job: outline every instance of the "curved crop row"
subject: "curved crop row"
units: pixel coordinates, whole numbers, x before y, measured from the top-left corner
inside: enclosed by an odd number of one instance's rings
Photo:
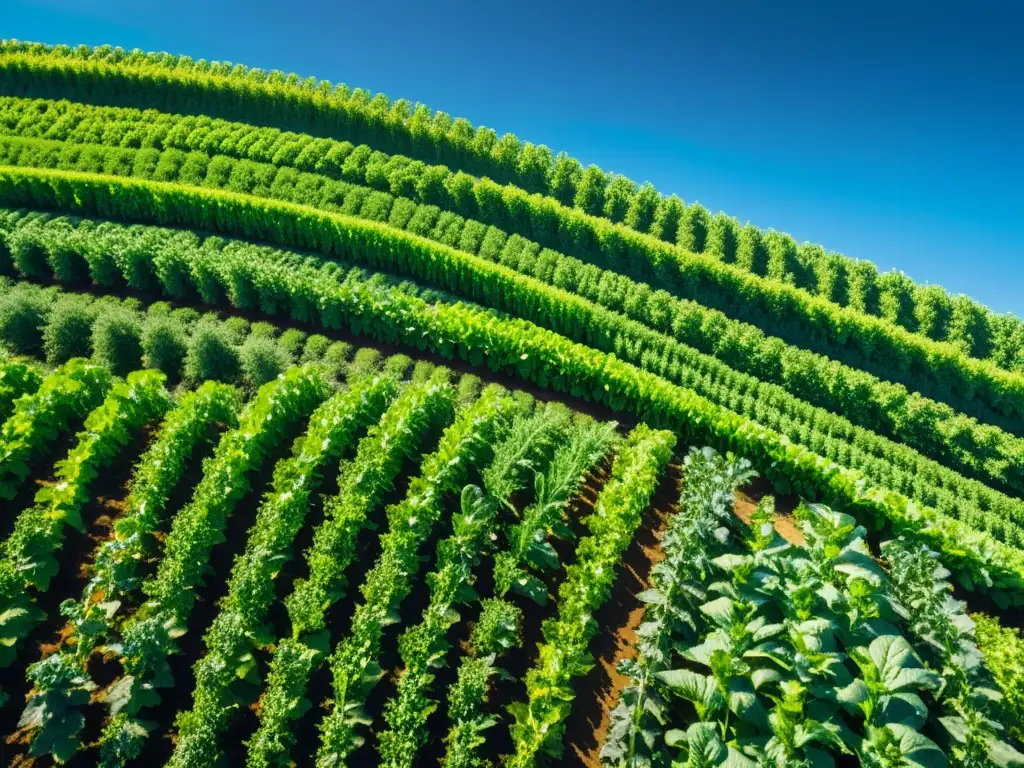
[[[36,391],[39,387],[43,378],[37,367],[24,360],[15,360],[0,361],[0,424],[4,423],[11,415],[15,409],[18,398]]]
[[[546,472],[535,480],[534,501],[526,507],[518,520],[508,531],[506,547],[495,556],[494,572],[495,594],[504,598],[510,591],[518,593],[543,606],[547,600],[547,588],[536,574],[557,566],[558,559],[550,540],[572,536],[565,517],[566,508],[579,491],[588,474],[619,442],[615,422],[586,425],[576,428],[555,453]]]
[[[448,688],[448,718],[451,725],[445,738],[445,754],[441,764],[445,768],[481,768],[487,764],[481,754],[481,748],[486,742],[483,732],[496,725],[496,718],[487,716],[484,711],[490,691],[490,679],[502,671],[495,665],[503,652],[521,644],[522,612],[513,604],[498,598],[484,598],[480,615],[468,641],[467,655],[460,661],[456,681]]]
[[[616,567],[638,527],[676,444],[676,436],[640,425],[632,431],[613,465],[611,476],[598,496],[593,514],[583,520],[591,534],[579,542],[574,563],[567,567],[566,579],[559,588],[558,616],[543,625],[544,643],[539,645],[537,664],[526,674],[527,702],[514,704],[509,708],[516,720],[511,730],[514,750],[506,764],[518,768],[535,765],[537,754],[543,751],[561,757],[561,737],[573,697],[572,679],[585,671],[592,662],[588,647],[598,628],[592,614],[607,600],[616,575]]]
[[[146,423],[162,414],[171,404],[163,385],[164,377],[159,372],[141,371],[130,375],[127,381],[114,384],[102,403],[87,416],[83,429],[66,457],[57,463],[53,485],[41,488],[36,495],[34,505],[20,513],[15,520],[13,533],[4,540],[0,560],[0,613],[4,618],[0,665],[7,666],[15,658],[19,644],[43,617],[34,603],[33,593],[44,594],[60,566],[56,551],[62,546],[66,525],[84,532],[85,524],[81,516],[82,507],[90,500],[90,485]]]
[[[948,571],[940,563],[937,553],[901,540],[892,540],[881,544],[881,553],[888,563],[893,593],[910,615],[907,632],[917,652],[932,669],[940,670],[946,681],[936,698],[943,714],[939,719],[949,741],[949,751],[956,762],[966,765],[983,764],[987,761],[1012,765],[1024,762],[1024,756],[1002,740],[1009,721],[1001,709],[996,684],[976,640],[974,623],[968,615],[966,603],[952,598]]]
[[[472,587],[474,572],[483,557],[489,554],[498,524],[499,503],[475,485],[463,488],[460,512],[452,517],[453,535],[439,543],[435,570],[425,576],[431,588],[430,601],[419,622],[406,628],[399,637],[398,646],[402,667],[397,676],[394,694],[384,705],[383,721],[377,733],[377,743],[381,764],[390,768],[411,767],[430,736],[428,722],[438,704],[430,695],[436,675],[433,669],[443,664],[452,647],[446,635],[462,618],[456,606],[478,602],[479,596]],[[323,740],[319,758],[320,765],[347,765],[356,759],[347,757],[353,748],[334,737],[341,729],[334,723],[346,719],[346,713],[333,709],[323,725]],[[362,736],[348,736],[361,742]]]
[[[1011,544],[1022,539],[1020,503],[920,456],[913,450],[852,426],[844,419],[800,402],[778,387],[757,382],[636,323],[606,312],[575,295],[547,287],[501,266],[370,223],[280,203],[263,203],[238,195],[159,184],[111,180],[112,188],[89,176],[90,182],[76,187],[80,201],[95,196],[90,205],[98,210],[112,204],[118,211],[146,212],[165,223],[187,223],[312,246],[330,254],[361,259],[376,267],[403,269],[513,311],[517,315],[627,360],[753,418],[815,452],[865,473],[877,485],[901,492]],[[226,292],[212,282],[216,271],[251,270],[251,265],[228,265],[228,248],[200,251],[216,261],[207,263],[196,277],[198,292],[209,301],[220,302]],[[316,302],[302,299],[303,291],[281,289],[281,303],[303,304],[296,318],[308,321],[316,317]],[[43,171],[25,177],[46,195],[57,196],[58,179]],[[227,293],[244,306],[254,302],[251,285],[237,285]],[[253,284],[278,280],[265,270],[248,274]],[[293,275],[301,273],[298,254],[284,255]],[[172,271],[171,278],[176,284],[187,278]],[[110,247],[97,251],[101,258],[115,250]],[[261,299],[254,303],[263,311],[269,303]],[[177,259],[186,254],[166,251],[161,252]],[[81,180],[77,175],[69,177],[72,185]]]
[[[1010,493],[1024,485],[1024,441],[954,413],[947,407],[906,392],[901,386],[880,382],[869,383],[870,376],[853,371],[829,380],[829,371],[835,370],[835,364],[812,354],[792,349],[784,385],[789,392],[812,391],[811,401],[822,400],[813,393],[825,391],[833,392],[824,398],[833,410],[857,422],[875,424],[880,417],[887,423],[899,423],[898,428],[881,432],[895,432],[909,445],[946,460],[949,464]],[[40,279],[57,267],[61,253],[73,252],[83,259],[91,272],[113,282],[115,270],[102,266],[112,252],[116,261],[126,252],[137,252],[148,239],[139,228],[130,229],[131,237],[118,239],[112,233],[119,225],[104,224],[96,228],[76,226],[61,218],[40,223],[38,216],[26,216],[23,225],[14,225],[6,238],[14,249],[19,270]],[[675,319],[674,326],[691,329],[700,338],[730,352],[723,357],[758,361],[757,348],[751,349],[742,342],[751,337],[731,335],[730,328],[709,317],[705,325],[696,313]],[[931,471],[919,471],[905,450],[869,437],[867,446],[875,457],[895,462],[915,476],[920,487],[949,485],[941,479],[933,480]],[[694,376],[708,365],[687,359],[680,367],[686,376]],[[848,426],[845,431],[851,441],[865,447]],[[154,287],[148,282],[131,282],[133,288]],[[741,379],[736,389],[746,389],[749,379]],[[642,304],[628,315],[645,314]],[[867,390],[874,394],[866,400],[859,395]],[[897,489],[913,494],[908,484]],[[112,246],[111,242],[134,243],[130,245]],[[167,242],[173,242],[179,235],[168,235]],[[621,345],[621,332],[612,335]],[[627,354],[644,356],[633,348]],[[433,298],[424,291],[416,291],[425,298]],[[711,373],[722,369],[712,363]],[[618,294],[614,286],[608,286],[611,294]],[[522,271],[525,259],[516,266]],[[676,339],[689,333],[675,333]],[[587,294],[580,284],[578,292]],[[779,344],[766,346],[778,350]],[[406,282],[402,289],[412,290]],[[879,407],[867,407],[871,401]],[[618,346],[613,351],[624,354]]]
[[[211,547],[220,539],[220,526],[248,490],[247,476],[256,470],[272,447],[284,438],[290,425],[294,425],[326,397],[325,385],[316,367],[303,366],[291,370],[263,387],[240,419],[238,428],[222,440],[189,505],[175,516],[160,565],[154,579],[143,588],[150,599],[147,612],[156,606],[177,616],[187,615],[195,599],[190,589],[200,583],[202,566]],[[344,435],[348,440],[359,422],[352,422]]]
[[[217,754],[216,733],[223,728],[231,709],[226,695],[231,681],[244,678],[255,663],[251,638],[260,634],[275,596],[275,575],[289,558],[292,545],[305,520],[311,495],[315,492],[327,467],[340,459],[358,428],[367,427],[377,421],[397,391],[397,383],[389,377],[368,377],[349,389],[332,397],[314,412],[294,456],[280,461],[274,471],[271,489],[266,493],[247,536],[245,551],[235,560],[228,586],[228,594],[205,637],[206,654],[195,664],[195,684],[192,709],[179,714],[176,720],[178,731],[175,750],[170,764],[190,767],[214,763]]]
[[[349,369],[350,344],[292,328],[280,329],[264,321],[251,322],[239,316],[219,317],[217,312],[198,313],[194,308],[157,301],[141,305],[137,297],[123,299],[108,295],[97,298],[92,293],[67,290],[52,285],[45,288],[28,281],[20,281],[0,297],[0,314],[12,303],[19,312],[27,303],[31,306],[25,317],[42,326],[44,337],[63,336],[57,351],[94,354],[97,343],[106,341],[104,319],[117,318],[118,343],[129,352],[116,361],[104,356],[93,359],[111,370],[116,363],[161,370],[171,382],[193,387],[210,380],[241,385],[251,392],[296,363],[322,363],[330,374],[343,379]],[[375,349],[357,350],[351,373],[358,374],[370,360],[381,356]],[[400,378],[412,361],[404,355],[384,364],[384,368]],[[382,283],[351,271],[345,275],[345,280],[366,280],[373,285]],[[0,345],[11,337],[0,325]],[[407,281],[397,289],[408,292],[412,284]]]
[[[169,149],[230,157],[321,174],[446,209],[460,215],[535,239],[540,245],[593,261],[631,269],[600,235],[602,220],[556,204],[551,198],[538,200],[515,186],[503,186],[401,155],[388,155],[365,143],[360,145],[205,117],[97,106],[61,101],[0,98],[0,132],[72,143],[132,148],[141,147],[151,154],[140,162],[161,177],[174,167],[199,162],[198,157],[156,156],[157,151]],[[706,254],[759,275],[794,284],[829,300],[884,319],[931,339],[953,343],[969,356],[993,360],[1003,369],[1020,371],[1024,363],[1024,323],[1010,315],[993,315],[966,296],[951,297],[938,286],[916,286],[899,272],[881,276],[869,262],[845,260],[809,244],[800,245],[778,232],[763,233],[749,226],[741,230],[736,222],[723,214],[712,218],[698,205],[686,209],[673,198],[659,202],[646,195],[634,199],[635,206],[617,196],[610,204],[621,212],[608,218],[695,252]],[[122,165],[139,163],[122,155]],[[601,215],[592,203],[586,211]]]
[[[441,113],[432,116],[425,106],[397,101],[321,81],[233,65],[103,47],[75,49],[5,41],[0,48],[0,87],[8,94],[78,98],[87,93],[91,102],[224,117],[260,125],[268,124],[358,142],[368,142],[388,152],[406,153],[540,193],[578,213],[623,223],[621,229],[730,261],[756,274],[770,274],[859,311],[886,317],[906,328],[944,339],[952,328],[968,349],[983,357],[998,343],[1006,347],[1002,365],[1019,367],[1024,339],[1024,323],[1012,316],[998,315],[965,297],[952,297],[939,287],[916,285],[900,272],[880,275],[873,264],[840,256],[808,243],[800,247],[788,236],[762,231],[722,214],[712,217],[700,205],[685,206],[675,195],[663,199],[648,183],[640,188],[622,176],[605,173],[593,165],[584,170],[578,161],[563,154],[554,159],[546,147],[520,142],[512,133],[499,138],[493,131]]]
[[[106,764],[117,764],[138,751],[147,733],[134,718],[140,709],[157,704],[160,698],[155,689],[173,684],[166,657],[173,651],[175,638],[187,630],[188,621],[214,545],[222,539],[227,518],[250,489],[251,479],[273,449],[328,395],[319,373],[311,367],[298,367],[262,387],[240,416],[238,427],[222,436],[211,459],[203,463],[204,474],[188,505],[175,516],[155,575],[143,583],[141,588],[148,600],[120,629],[120,642],[108,646],[119,652],[125,675],[108,689],[106,699],[112,716],[123,715],[129,719],[116,720],[104,732],[100,742],[101,756]]]
[[[987,590],[997,584],[1014,592],[1024,571],[1023,556],[945,515],[939,515],[884,487],[870,486],[860,474],[826,459],[770,429],[605,353],[582,346],[525,321],[488,314],[469,306],[429,305],[415,297],[350,283],[338,285],[315,269],[302,270],[293,262],[281,266],[247,251],[244,259],[231,260],[223,250],[215,263],[189,262],[188,254],[176,253],[168,267],[173,280],[194,291],[192,269],[207,301],[229,300],[240,308],[291,314],[293,318],[370,335],[381,341],[402,343],[448,356],[457,356],[562,392],[586,397],[617,410],[628,411],[655,424],[668,425],[714,446],[741,448],[773,482],[841,508],[855,508],[874,517],[878,527],[892,526],[940,548],[960,579]],[[66,186],[50,173],[38,172],[28,175],[42,183],[24,188],[26,203],[54,206],[61,200],[72,202],[74,186]],[[973,525],[985,527],[999,524],[990,514],[967,511],[962,517]],[[200,226],[209,229],[216,227],[217,208],[204,208]],[[101,214],[117,211],[104,196]],[[150,198],[147,211],[163,210],[155,198]],[[833,441],[836,455],[843,455],[842,442]],[[97,184],[87,188],[91,194],[107,188]],[[119,180],[112,191],[124,188]],[[998,589],[998,599],[1009,597]]]
[[[345,573],[356,557],[356,539],[362,530],[373,523],[371,514],[397,479],[403,463],[417,453],[432,427],[448,423],[454,414],[450,389],[428,383],[407,388],[383,417],[360,442],[354,458],[340,467],[337,495],[325,501],[325,521],[316,529],[312,548],[306,553],[309,575],[306,580],[297,581],[285,602],[292,622],[292,635],[281,639],[274,650],[258,710],[260,725],[248,742],[248,764],[253,767],[285,764],[295,739],[293,721],[311,706],[305,695],[311,670],[323,659],[323,649],[311,638],[324,628],[326,610],[343,596]],[[454,426],[445,433],[456,444],[461,441]],[[472,419],[462,418],[460,430],[473,429]],[[494,391],[484,396],[490,404]]]
[[[778,335],[786,342],[893,379],[977,417],[1018,431],[1024,376],[999,369],[986,362],[966,358],[954,347],[925,340],[848,310],[839,311],[816,299],[805,300],[787,286],[742,275],[731,275],[718,261],[696,258],[681,262],[674,254],[653,255],[641,271],[625,269],[621,244],[613,238],[610,243],[617,248],[596,263],[615,272],[628,272],[638,280],[667,286],[668,290]],[[120,177],[175,182],[310,205],[389,224],[469,252],[495,258],[507,243],[504,232],[449,212],[441,213],[438,206],[413,202],[325,177],[227,157],[169,150],[146,158],[137,150],[74,145],[36,139],[0,138],[0,161],[16,166],[112,174]],[[539,251],[539,244],[512,239],[514,264]],[[525,211],[498,220],[499,225],[538,220],[535,212]],[[556,245],[573,254],[579,226],[565,228],[567,240]],[[559,254],[546,250],[541,254],[546,262]],[[556,224],[535,224],[538,229],[551,230]],[[609,237],[595,235],[594,242],[609,242]],[[560,272],[575,269],[569,261]],[[553,280],[556,264],[548,266]]]
[[[65,524],[84,532],[81,509],[91,499],[90,484],[146,423],[160,416],[172,404],[164,388],[164,375],[151,371],[138,371],[129,375],[127,381],[116,383],[101,405],[89,415],[77,444],[58,466],[55,485],[38,492],[35,507],[22,513],[17,520],[14,533],[5,543],[5,559],[0,565],[1,578],[6,582],[12,564],[19,569],[28,583],[40,594],[48,590],[50,578],[58,571],[57,549],[62,545]],[[26,673],[33,687],[18,725],[27,729],[31,755],[52,754],[59,762],[67,759],[76,749],[78,733],[85,720],[70,704],[76,697],[87,697],[91,682],[70,658],[58,652],[28,667]],[[26,587],[13,601],[3,600],[2,613],[20,617],[18,623],[24,632],[44,617],[31,600]]]
[[[0,499],[12,500],[31,470],[30,463],[51,445],[52,441],[76,419],[83,417],[98,404],[111,385],[111,376],[105,368],[91,363],[76,357],[44,378],[35,392],[16,401],[13,412],[0,429]]]
[[[1005,484],[1008,474],[1019,475],[1024,449],[1008,435],[955,413],[952,409],[861,370],[829,360],[821,351],[882,373],[892,362],[886,359],[871,361],[829,343],[816,352],[788,346],[779,338],[766,337],[761,329],[690,301],[556,252],[560,247],[575,251],[575,244],[557,238],[552,227],[529,224],[537,217],[516,214],[512,199],[484,194],[485,182],[476,182],[472,191],[456,194],[451,177],[435,183],[416,166],[358,147],[221,121],[61,103],[13,101],[6,123],[21,134],[64,140],[98,141],[127,149],[142,145],[151,156],[116,152],[116,163],[86,153],[77,157],[76,166],[172,181],[181,178],[194,184],[209,184],[211,176],[222,180],[221,186],[376,220],[504,264],[550,284],[574,292],[717,357],[735,369],[784,386],[796,396],[849,417],[862,427],[881,432],[983,478],[988,475]],[[211,159],[199,153],[216,153],[339,178],[379,190],[328,183],[306,173],[297,175],[251,163],[234,163],[221,156]],[[1019,429],[1014,422],[975,402],[969,410],[985,419]],[[542,238],[539,243],[508,236],[499,228],[482,229],[480,221],[513,228],[518,234]],[[933,387],[930,379],[908,383],[926,391]],[[164,148],[196,152],[192,156],[158,151]],[[52,127],[43,118],[61,118]],[[413,208],[405,196],[420,201]],[[441,213],[437,205],[457,213]]]

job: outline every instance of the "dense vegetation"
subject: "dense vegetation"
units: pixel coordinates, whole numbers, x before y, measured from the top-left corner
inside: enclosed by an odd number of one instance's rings
[[[9,764],[342,765],[532,766],[550,763],[616,766],[1021,766],[1024,563],[1024,324],[964,298],[747,224],[461,119],[312,79],[158,54],[0,42],[0,656],[3,752]]]

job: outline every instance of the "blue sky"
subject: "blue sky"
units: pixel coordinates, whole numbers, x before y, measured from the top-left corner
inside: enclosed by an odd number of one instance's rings
[[[702,2],[442,2],[222,2],[127,0],[3,0],[0,36],[54,43],[115,44],[293,71],[407,98],[578,157],[761,226],[784,230],[798,237],[972,296],[994,309],[1024,315],[1024,190],[1024,44],[1024,6],[1010,0],[969,2],[903,0],[846,2],[765,0]]]

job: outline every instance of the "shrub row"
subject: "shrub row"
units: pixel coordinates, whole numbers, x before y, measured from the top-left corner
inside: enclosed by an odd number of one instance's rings
[[[451,535],[438,544],[434,570],[426,577],[430,590],[430,599],[419,622],[407,628],[398,639],[399,653],[403,666],[397,677],[395,691],[385,704],[383,718],[386,726],[377,733],[377,743],[382,765],[392,768],[411,768],[430,737],[429,718],[438,705],[432,694],[436,676],[434,669],[451,654],[452,645],[447,639],[449,631],[461,620],[458,606],[482,602],[475,588],[482,559],[494,552],[494,544],[504,526],[503,511],[513,504],[512,495],[526,489],[537,473],[542,473],[550,460],[556,444],[565,438],[569,414],[563,407],[549,406],[539,409],[532,415],[521,415],[496,448],[494,458],[483,475],[483,489],[474,485],[465,486],[461,496],[461,514],[453,516]]]
[[[627,261],[622,238],[599,236],[591,239],[614,246],[607,257],[594,262],[612,273],[624,272],[639,280],[666,286],[670,291],[779,336],[783,341],[867,370],[884,379],[892,379],[956,407],[965,413],[1004,425],[1019,425],[1024,376],[1005,371],[990,363],[967,358],[953,346],[926,340],[877,320],[800,294],[785,284],[746,275],[709,258],[697,257],[681,260],[676,252],[652,253],[649,258]],[[223,156],[153,150],[147,161],[137,150],[70,145],[42,140],[0,137],[0,161],[23,167],[57,168],[204,186],[300,203],[378,221],[492,258],[502,251],[507,239],[504,232],[441,210],[434,205],[413,202],[321,176]],[[516,254],[544,256],[542,261],[557,260],[558,253],[546,249],[541,255],[538,244],[512,238]],[[560,273],[570,286],[574,263],[568,262]],[[576,226],[564,230],[575,240],[581,230]],[[544,267],[554,281],[556,264]],[[524,221],[536,219],[536,213],[523,214]],[[558,243],[572,253],[570,243]]]
[[[567,567],[565,581],[560,585],[557,617],[546,621],[543,626],[544,642],[539,645],[536,665],[526,673],[527,702],[514,704],[509,708],[516,721],[511,729],[514,751],[505,764],[517,768],[535,766],[537,754],[543,751],[561,757],[564,722],[568,716],[574,695],[572,681],[593,663],[588,644],[599,628],[593,616],[608,598],[621,557],[630,543],[653,496],[661,475],[671,457],[676,441],[674,434],[640,425],[632,431],[613,465],[611,476],[597,498],[593,514],[583,520],[590,534],[579,542],[573,564]]]
[[[158,704],[160,697],[155,689],[174,685],[167,659],[174,649],[174,639],[184,633],[215,544],[222,540],[227,519],[250,489],[250,482],[267,457],[327,396],[327,386],[314,368],[299,366],[263,386],[241,414],[238,427],[223,436],[210,459],[203,463],[203,475],[188,505],[174,517],[156,573],[140,586],[147,600],[120,628],[120,641],[109,646],[118,651],[125,674],[109,689],[118,695],[106,697],[112,716],[124,715],[127,719],[115,720],[100,738],[100,751],[104,761],[115,762],[137,755],[147,730],[135,719],[140,709]]]
[[[265,239],[310,245],[328,254],[359,259],[378,267],[407,270],[427,280],[440,281],[474,298],[511,309],[513,313],[636,364],[771,427],[817,453],[861,471],[877,485],[901,492],[1011,544],[1023,541],[1021,503],[924,458],[911,449],[850,425],[845,419],[801,403],[777,386],[761,384],[640,325],[612,314],[578,297],[543,285],[499,265],[374,224],[275,202],[260,202],[242,196],[145,183],[111,180],[109,188],[101,182],[87,182],[85,187],[102,198],[101,206],[112,202],[121,210],[127,207],[117,194],[134,195],[134,211],[145,205],[155,219],[235,231]],[[163,280],[178,295],[188,295],[193,278],[203,299],[216,304],[229,298],[211,274],[190,275],[180,267],[170,268],[169,259],[182,258],[177,251],[161,250]],[[308,321],[317,316],[316,302],[291,289],[282,289],[282,299],[296,318]],[[91,274],[115,270],[119,249],[108,245],[85,253]],[[228,259],[253,258],[216,241],[214,249],[199,249],[220,264]],[[244,307],[266,309],[264,300],[247,296],[231,298]],[[299,270],[302,258],[286,253],[280,266]],[[176,205],[173,211],[153,194],[168,191]],[[40,185],[53,177],[44,172],[31,172]],[[328,263],[318,275],[330,275],[339,268]],[[266,283],[269,275],[253,273],[250,279]],[[109,264],[102,269],[92,264],[106,260]]]
[[[497,137],[488,127],[473,129],[469,122],[399,100],[392,104],[380,93],[372,98],[364,91],[274,72],[137,51],[127,52],[107,46],[97,49],[42,46],[6,41],[0,49],[0,88],[10,94],[80,99],[85,92],[93,103],[158,108],[164,111],[220,116],[259,125],[272,125],[369,144],[390,153],[404,153],[514,185],[583,214],[622,224],[622,229],[642,233],[738,265],[757,274],[770,274],[834,301],[939,339],[952,338],[979,357],[988,357],[994,346],[1002,345],[1011,355],[999,354],[1002,364],[1019,368],[1024,358],[1024,323],[1009,315],[996,315],[965,296],[952,297],[938,286],[918,286],[901,273],[880,274],[871,262],[849,259],[812,244],[797,245],[791,237],[772,231],[767,233],[722,214],[713,216],[699,204],[686,206],[676,196],[662,197],[649,183],[639,187],[625,177],[582,165],[564,153],[554,158],[548,148],[520,142],[512,133]],[[436,179],[444,174],[430,169]]]
[[[404,463],[422,449],[431,429],[450,422],[454,415],[450,389],[429,383],[408,388],[360,442],[354,458],[340,467],[337,494],[325,501],[324,522],[315,530],[313,547],[306,554],[309,577],[294,584],[292,593],[284,600],[292,622],[292,635],[280,639],[273,652],[258,711],[259,726],[248,742],[248,764],[254,767],[286,764],[291,747],[295,743],[294,722],[312,705],[306,697],[309,677],[316,665],[322,662],[326,649],[312,639],[323,629],[327,610],[345,595],[345,573],[355,559],[358,534],[374,522],[371,516],[399,475]],[[458,429],[450,427],[442,439],[469,447],[473,443],[461,443],[473,426],[472,419],[463,418]],[[492,392],[485,399],[490,404]]]
[[[125,501],[124,511],[114,524],[113,535],[100,546],[95,555],[90,579],[78,601],[69,600],[62,604],[61,611],[69,619],[68,648],[82,670],[98,644],[106,639],[140,600],[140,583],[139,564],[158,549],[156,535],[165,530],[170,512],[168,506],[172,492],[182,480],[187,466],[195,464],[218,426],[235,427],[242,402],[240,393],[232,387],[216,382],[207,382],[194,392],[186,393],[160,424],[155,438],[133,470],[129,494]]]
[[[522,320],[500,317],[464,305],[432,305],[407,294],[347,283],[340,285],[317,270],[301,270],[292,259],[280,264],[247,250],[243,259],[230,260],[228,251],[219,251],[215,260],[206,261],[182,252],[160,265],[168,294],[198,290],[206,301],[228,301],[241,308],[291,315],[295,319],[370,335],[381,341],[400,343],[465,360],[557,390],[588,398],[616,410],[627,411],[651,423],[670,426],[695,441],[743,451],[774,484],[871,518],[876,528],[904,531],[939,548],[964,584],[985,589],[998,585],[996,599],[1009,599],[1001,588],[1016,591],[1022,571],[1021,555],[960,523],[909,501],[905,496],[867,482],[864,477],[753,421],[659,377]],[[153,220],[189,219],[196,228],[215,229],[225,215],[222,208],[206,203],[197,210],[177,207],[191,194],[176,187],[148,186],[142,196],[140,184],[77,175],[7,171],[0,175],[29,204],[70,207],[75,199],[104,216],[117,211],[143,211]],[[961,516],[972,525],[994,525],[993,515],[967,511]],[[132,208],[113,204],[120,194],[133,195]],[[223,193],[213,197],[206,193],[203,200],[240,200]],[[256,217],[245,222],[246,232],[259,225]],[[277,226],[288,226],[287,220],[277,216]],[[324,215],[303,211],[303,216],[320,218]],[[292,239],[295,232],[277,232]],[[390,238],[402,236],[388,230]]]
[[[244,386],[252,392],[298,362],[322,362],[337,375],[345,371],[350,347],[316,334],[307,339],[306,333],[292,328],[277,335],[277,329],[266,323],[249,324],[243,317],[220,318],[214,313],[201,314],[190,308],[174,308],[162,301],[143,308],[137,300],[67,292],[53,287],[41,290],[35,284],[20,282],[0,296],[0,316],[4,313],[41,328],[47,364],[58,365],[75,356],[91,355],[94,362],[114,373],[144,367],[162,371],[171,383],[182,382],[191,388],[211,380]],[[18,338],[0,323],[0,343],[14,346]]]
[[[564,442],[556,449],[546,470],[535,475],[533,500],[506,532],[506,544],[494,557],[494,598],[483,600],[481,614],[470,638],[469,654],[460,661],[456,681],[448,690],[448,719],[451,724],[445,739],[444,768],[469,768],[480,765],[485,738],[482,734],[497,722],[486,711],[491,678],[501,672],[496,663],[504,651],[519,644],[520,610],[505,599],[509,591],[515,591],[542,605],[548,601],[547,586],[530,571],[551,570],[559,565],[558,557],[549,539],[571,536],[566,517],[566,508],[579,491],[587,477],[619,442],[615,422],[575,424]]]
[[[362,742],[356,731],[365,721],[364,707],[367,695],[382,677],[379,656],[383,634],[402,602],[409,594],[422,564],[421,556],[423,547],[442,520],[446,498],[462,489],[472,468],[481,469],[489,460],[516,407],[513,400],[494,390],[485,393],[475,405],[464,412],[443,437],[439,449],[423,463],[404,500],[387,510],[387,532],[381,536],[381,552],[360,588],[364,600],[355,607],[348,631],[337,644],[329,662],[332,671],[333,705],[330,713],[320,722],[321,740],[317,755],[318,764],[343,765],[349,753]]]

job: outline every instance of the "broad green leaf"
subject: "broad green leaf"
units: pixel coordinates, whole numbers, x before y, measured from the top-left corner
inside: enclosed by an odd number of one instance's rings
[[[724,706],[725,702],[719,689],[713,677],[701,675],[690,670],[683,669],[658,672],[655,677],[668,688],[672,693],[693,703],[705,712],[714,712]]]
[[[948,764],[945,754],[935,743],[912,728],[897,724],[893,724],[885,727],[893,735],[903,757],[904,763],[909,768],[947,768]]]
[[[914,728],[919,728],[928,720],[928,709],[922,700],[917,694],[908,692],[899,692],[894,694],[880,697],[875,722],[890,724],[899,724]]]

